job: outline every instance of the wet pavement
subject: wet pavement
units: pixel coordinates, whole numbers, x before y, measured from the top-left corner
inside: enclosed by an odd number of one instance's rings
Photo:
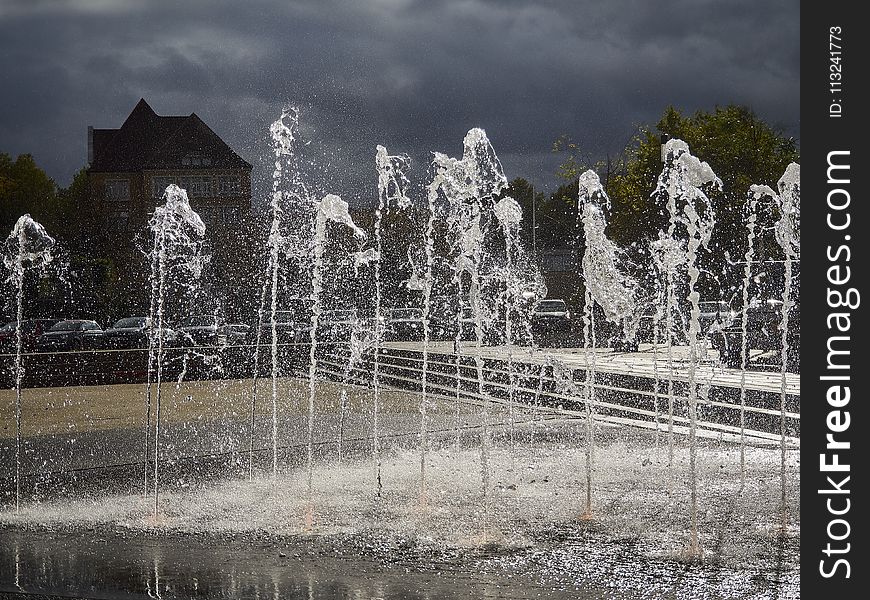
[[[551,531],[536,549],[507,549],[494,545],[477,549],[440,548],[414,538],[384,540],[366,535],[319,537],[224,536],[209,534],[161,534],[102,528],[68,531],[0,530],[0,593],[39,594],[89,598],[221,598],[434,600],[439,599],[569,599],[584,600],[660,598],[665,599],[748,599],[798,598],[798,580],[794,572],[759,569],[749,572],[670,559],[648,559],[632,540],[612,542],[592,529],[584,531]]]
[[[304,381],[280,380],[278,475],[271,477],[271,402],[267,388],[255,414],[254,478],[248,481],[250,397],[248,382],[197,382],[168,386],[164,399],[160,513],[155,520],[153,495],[142,494],[142,400],[140,385],[26,391],[24,398],[24,482],[21,513],[15,514],[10,485],[14,440],[8,427],[0,432],[2,500],[0,511],[0,593],[97,598],[224,598],[423,599],[428,598],[753,599],[798,598],[800,521],[798,451],[788,449],[786,524],[780,522],[779,447],[748,447],[746,478],[741,478],[737,445],[718,439],[700,441],[698,462],[699,517],[702,557],[686,560],[689,453],[685,437],[675,438],[673,465],[669,465],[666,433],[596,423],[591,519],[582,514],[586,490],[586,422],[516,409],[513,429],[505,404],[491,404],[487,463],[489,487],[481,497],[480,405],[462,404],[457,422],[454,403],[431,399],[425,493],[421,493],[419,395],[383,389],[380,424],[383,491],[377,496],[371,441],[371,390],[350,388],[347,420],[341,425],[336,400],[343,386],[325,382],[318,395],[312,490],[306,488]]]

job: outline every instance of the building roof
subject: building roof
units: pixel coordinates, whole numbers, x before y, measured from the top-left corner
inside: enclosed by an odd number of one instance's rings
[[[97,172],[135,172],[152,169],[163,169],[204,168],[181,163],[184,157],[195,154],[210,158],[210,168],[252,169],[251,165],[237,154],[194,113],[188,116],[158,116],[144,99],[140,100],[119,129],[93,129],[93,159],[89,170]]]

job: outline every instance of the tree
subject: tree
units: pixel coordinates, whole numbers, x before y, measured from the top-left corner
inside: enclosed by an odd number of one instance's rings
[[[733,239],[733,227],[740,224],[747,191],[752,184],[765,184],[773,187],[790,162],[800,160],[795,141],[762,121],[746,106],[729,105],[715,108],[713,112],[699,111],[688,117],[673,107],[668,107],[656,127],[659,132],[685,141],[694,155],[710,164],[723,183],[723,192],[715,198],[717,211],[718,231]],[[661,152],[660,137],[649,128],[643,128],[637,137],[637,143],[630,151],[624,171],[612,179],[608,191],[614,201],[613,235],[622,241],[638,237],[633,229],[646,227],[648,236],[654,234],[667,218],[659,207],[654,206],[649,200],[661,168]],[[722,246],[721,234],[717,245]],[[726,244],[721,250],[729,249]]]
[[[57,195],[57,185],[43,170],[38,167],[31,154],[21,154],[13,161],[8,154],[0,153],[0,231],[5,237],[22,214],[30,213],[33,218],[41,222],[55,207]]]
[[[724,295],[733,284],[734,275],[728,272],[727,256],[736,259],[744,252],[745,238],[743,231],[744,207],[751,184],[764,184],[774,188],[789,163],[800,161],[796,141],[757,117],[748,107],[735,105],[715,108],[712,112],[700,111],[688,116],[672,106],[667,108],[655,128],[647,126],[639,129],[608,178],[601,178],[613,204],[608,220],[608,235],[623,248],[637,242],[644,244],[657,236],[658,231],[666,229],[668,217],[664,206],[651,199],[662,166],[660,133],[685,141],[693,154],[710,165],[723,182],[723,190],[711,196],[716,214],[716,226],[711,244],[710,261],[707,267],[714,277],[705,284],[707,293]],[[564,172],[573,164],[568,160],[560,171]]]
[[[86,168],[82,167],[75,175],[69,186],[58,191],[55,209],[46,215],[46,226],[57,233],[67,246],[78,249],[91,244],[101,231],[105,229],[105,223],[95,218],[92,211],[83,210],[83,207],[89,206],[88,185]]]

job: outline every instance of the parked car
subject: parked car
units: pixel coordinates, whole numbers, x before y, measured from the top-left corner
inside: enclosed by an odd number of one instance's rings
[[[184,319],[175,327],[183,345],[192,346],[232,346],[247,343],[250,327],[243,324],[228,324],[215,315],[192,315]]]
[[[746,311],[746,334],[747,348],[766,352],[782,350],[782,301],[778,299],[769,299],[765,301],[753,301]],[[712,345],[719,353],[721,362],[730,367],[741,368],[743,335],[743,320],[742,313],[737,313],[729,324],[711,336]],[[800,336],[800,303],[793,306],[789,314],[787,337],[790,349],[787,358],[787,370],[796,371],[799,366]]]
[[[545,299],[538,302],[534,307],[531,318],[531,326],[533,335],[538,343],[542,345],[546,342],[560,338],[564,341],[566,337],[572,334],[573,328],[571,314],[567,304],[564,299]]]
[[[318,319],[318,326],[316,334],[318,343],[349,343],[354,330],[358,325],[358,318],[356,309],[330,309],[321,312]]]
[[[282,368],[297,365],[307,359],[310,348],[311,334],[310,314],[301,312],[297,310],[277,310],[275,314],[276,354],[277,364]],[[260,327],[260,337],[259,364],[262,372],[266,372],[271,364],[272,322],[272,314],[264,314],[263,321]]]
[[[736,313],[731,308],[728,302],[723,300],[716,301],[699,301],[700,314],[699,318],[700,332],[703,337],[714,333],[726,327],[730,326],[734,319]]]
[[[275,311],[275,331],[278,344],[298,343],[301,339],[310,340],[310,332],[311,328],[309,315],[301,316],[296,311],[281,310]],[[272,319],[271,314],[264,316],[263,321],[260,327],[260,344],[270,345],[272,336]]]
[[[27,352],[34,350],[38,339],[41,335],[51,327],[60,321],[60,319],[27,319],[22,321],[20,329],[21,333],[22,351]],[[17,349],[17,321],[12,321],[0,327],[0,353],[14,353]]]
[[[422,340],[424,335],[423,318],[424,317],[422,309],[410,307],[408,308],[394,308],[389,310],[386,322],[386,330],[385,335],[388,340],[398,340],[417,341]]]
[[[94,321],[77,319],[60,321],[51,327],[37,339],[36,350],[42,352],[75,351],[98,348],[102,346],[104,337],[104,332],[98,323]]]
[[[137,349],[148,348],[151,326],[149,317],[128,317],[117,320],[111,327],[106,329],[104,339],[106,348],[113,349]],[[173,347],[178,344],[179,338],[178,334],[173,328],[163,327],[163,340],[164,346]]]
[[[149,344],[149,319],[146,317],[128,317],[117,320],[110,328],[105,329],[104,341],[107,348],[116,349],[147,348]]]

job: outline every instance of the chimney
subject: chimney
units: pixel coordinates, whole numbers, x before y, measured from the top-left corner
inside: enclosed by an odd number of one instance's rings
[[[94,158],[93,135],[93,126],[89,125],[87,129],[87,162],[89,167],[92,163]]]

